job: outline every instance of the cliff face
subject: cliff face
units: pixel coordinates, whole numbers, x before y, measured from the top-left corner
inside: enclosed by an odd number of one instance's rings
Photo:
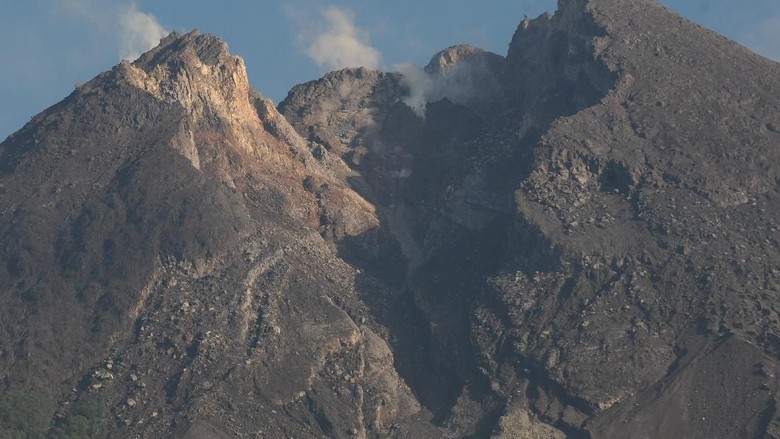
[[[777,364],[780,347],[778,217],[780,66],[685,20],[652,1],[565,0],[554,15],[521,22],[504,57],[467,46],[454,46],[436,54],[426,68],[389,73],[350,68],[295,87],[277,109],[248,85],[243,64],[218,38],[200,34],[173,35],[132,64],[124,63],[83,86],[0,144],[0,371],[5,387],[43,395],[58,403],[51,434],[66,432],[90,403],[103,410],[92,436],[277,437],[777,437]]]
[[[584,427],[598,437],[730,437],[770,421],[759,407],[773,407],[774,373],[756,374],[754,367],[775,369],[775,361],[763,357],[770,351],[777,318],[760,310],[772,306],[777,280],[770,267],[776,263],[775,191],[777,170],[764,164],[778,153],[776,133],[769,130],[780,99],[776,85],[766,85],[767,78],[778,71],[777,64],[749,54],[741,47],[669,13],[665,8],[651,2],[591,2],[582,5],[598,29],[591,41],[593,57],[614,78],[612,87],[594,104],[566,118],[557,119],[538,142],[530,175],[514,191],[520,229],[538,230],[555,253],[553,268],[521,261],[492,279],[491,291],[510,309],[509,326],[516,352],[531,357],[544,376],[561,385],[581,411],[596,415]],[[535,21],[515,34],[508,59],[510,64],[536,34],[543,33],[544,24]],[[564,66],[562,73],[581,82],[599,84],[587,62],[581,73]],[[751,358],[738,367],[715,359],[729,357]],[[555,420],[557,408],[538,404],[535,408]],[[746,394],[741,388],[762,387],[764,391]],[[734,379],[720,385],[725,369]],[[565,20],[565,11],[548,23]],[[744,96],[757,99],[745,107]],[[502,315],[494,310],[487,321]]]
[[[726,437],[766,429],[773,416],[775,316],[771,309],[777,287],[775,204],[777,137],[774,120],[780,98],[774,77],[779,67],[651,2],[561,1],[557,14],[521,22],[497,75],[501,90],[491,109],[459,104],[441,95],[426,104],[425,118],[396,129],[388,118],[372,130],[385,135],[402,131],[406,137],[400,148],[408,169],[385,205],[385,226],[400,238],[412,269],[405,287],[425,330],[424,367],[440,381],[405,374],[424,404],[461,435],[499,424],[534,430],[527,412],[573,436],[616,437]],[[280,107],[285,115],[292,114],[295,90]],[[406,102],[414,90],[404,90],[397,99]],[[739,366],[724,360],[733,356],[745,359]],[[739,390],[750,387],[765,389],[757,393]]]
[[[45,111],[1,145],[3,264],[0,277],[3,293],[0,372],[6,385],[53,397],[59,406],[53,432],[66,432],[75,425],[82,407],[97,403],[102,408],[100,434],[111,437],[226,436],[262,431],[270,437],[312,437],[333,431],[335,436],[385,432],[393,421],[420,411],[415,399],[393,369],[392,355],[383,338],[368,327],[371,317],[358,298],[357,271],[333,254],[333,239],[325,240],[317,233],[323,210],[337,204],[338,209],[327,213],[344,238],[378,226],[374,207],[345,184],[352,171],[338,159],[315,153],[268,101],[249,88],[241,59],[230,55],[224,43],[210,35],[173,35],[133,64],[124,63],[86,84],[61,103]]]

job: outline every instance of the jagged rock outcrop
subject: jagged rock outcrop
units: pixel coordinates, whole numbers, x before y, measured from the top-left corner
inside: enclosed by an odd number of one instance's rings
[[[576,10],[591,21],[591,54],[583,54],[608,69],[615,82],[598,102],[568,118],[558,119],[541,139],[532,170],[515,193],[517,212],[525,227],[538,230],[555,253],[555,267],[516,263],[517,272],[498,275],[496,288],[505,303],[520,305],[510,314],[518,351],[533,358],[549,377],[598,414],[620,402],[636,405],[636,395],[654,386],[660,398],[683,399],[681,392],[670,382],[679,374],[699,375],[680,366],[688,361],[706,363],[722,349],[720,344],[739,345],[760,364],[760,344],[767,353],[774,349],[764,341],[775,332],[776,318],[757,309],[772,306],[773,276],[764,258],[774,259],[772,213],[777,170],[754,166],[753,158],[778,155],[777,139],[763,127],[775,116],[780,98],[777,86],[757,80],[778,71],[778,64],[753,56],[737,45],[681,19],[653,2],[594,1],[570,4],[551,20],[520,27],[509,50],[508,65],[540,32],[549,35]],[[724,398],[706,385],[694,399],[697,408],[682,410],[678,402],[646,409],[678,426],[692,419],[711,419],[697,426],[695,432],[673,433],[688,437],[734,436],[741,427],[752,432],[750,424],[774,403],[774,380],[764,380],[765,391],[745,395],[740,381],[755,379],[752,366],[732,371],[733,381],[723,386],[740,397]],[[575,90],[601,89],[595,69],[584,62],[580,73],[564,67],[563,74],[580,84]],[[672,433],[616,429],[605,436],[658,437]],[[720,411],[732,413],[730,431],[711,417]],[[762,96],[746,109],[739,95]],[[748,245],[754,250],[748,259],[733,254]],[[741,84],[724,98],[721,91],[737,81]],[[697,355],[692,352],[706,339],[710,345]],[[601,427],[597,421],[591,431],[598,437]],[[603,417],[610,420],[618,410],[604,412]],[[544,88],[535,85],[525,96]]]
[[[408,288],[415,312],[426,322],[431,374],[447,377],[440,386],[412,385],[421,394],[438,395],[425,400],[450,429],[461,435],[496,425],[504,407],[510,407],[500,422],[526,425],[527,412],[575,437],[728,437],[772,431],[776,383],[774,295],[777,288],[775,208],[777,139],[774,119],[778,109],[777,64],[754,55],[735,44],[682,19],[653,1],[561,1],[556,15],[521,22],[501,69],[498,114],[448,100],[427,100],[423,125],[409,125],[419,140],[402,146],[409,171],[388,203],[403,206],[403,219],[388,214],[387,229],[403,220],[413,232],[400,234],[417,258]],[[734,366],[725,360],[730,354],[751,359]],[[729,427],[720,422],[729,412]]]
[[[410,89],[408,95],[404,100],[412,106],[447,99],[455,103],[469,107],[482,114],[497,114],[504,108],[500,105],[501,97],[500,77],[504,62],[504,57],[470,45],[456,45],[448,48],[434,55],[424,69],[426,81],[422,85],[423,90],[417,90],[422,87],[407,72],[403,81]],[[416,98],[424,98],[424,102],[415,102]]]
[[[210,35],[173,35],[133,63],[124,63],[81,87],[0,144],[0,372],[4,390],[43,395],[58,403],[51,435],[67,431],[99,407],[104,421],[91,433],[108,437],[457,437],[532,438],[779,437],[777,368],[780,349],[778,215],[780,67],[648,0],[560,0],[557,13],[521,22],[504,57],[461,44],[437,53],[425,69],[405,68],[393,73],[348,68],[295,87],[277,109],[249,86],[241,59],[229,54],[225,43]]]
[[[69,432],[85,403],[102,406],[100,434],[112,437],[221,437],[261,433],[269,437],[358,437],[384,435],[395,422],[400,424],[420,410],[417,402],[393,368],[393,356],[359,297],[358,272],[335,256],[332,236],[327,241],[317,232],[323,207],[332,202],[339,208],[328,212],[331,224],[338,224],[344,238],[378,226],[374,207],[345,184],[352,172],[337,156],[318,156],[266,99],[249,88],[242,60],[228,53],[225,43],[211,35],[172,35],[133,64],[125,62],[76,90],[68,99],[42,113],[3,143],[0,150],[2,222],[2,314],[0,375],[5,386],[43,394],[59,402],[53,432]]]

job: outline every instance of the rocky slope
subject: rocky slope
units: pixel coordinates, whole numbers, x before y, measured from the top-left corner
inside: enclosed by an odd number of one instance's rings
[[[0,278],[3,289],[0,374],[6,387],[38,392],[54,398],[58,404],[53,434],[117,437],[227,437],[260,433],[270,437],[365,436],[367,430],[383,435],[396,418],[405,419],[419,411],[418,404],[392,367],[392,355],[384,340],[367,325],[371,317],[357,295],[356,270],[339,259],[318,232],[324,210],[345,237],[362,233],[378,225],[375,208],[343,183],[353,173],[340,161],[317,155],[267,100],[249,88],[242,60],[229,54],[224,43],[212,36],[195,34],[173,35],[133,64],[125,63],[87,83],[61,103],[44,112],[2,144],[2,268]],[[100,427],[86,433],[76,428],[80,407],[98,402]]]
[[[555,16],[523,21],[516,32],[498,78],[502,92],[489,112],[446,99],[428,103],[423,125],[407,125],[403,131],[414,139],[401,147],[410,168],[389,205],[399,205],[423,256],[411,278],[410,300],[426,325],[430,357],[426,361],[430,376],[449,377],[445,383],[412,385],[420,395],[432,393],[427,403],[457,435],[488,434],[503,414],[502,425],[535,417],[574,437],[733,437],[774,431],[777,264],[776,185],[778,90],[777,65],[679,17],[654,2],[565,1]],[[295,89],[280,108],[285,116],[307,107]],[[375,132],[395,132],[382,122]],[[386,223],[391,230],[397,215],[387,215]],[[300,132],[306,127],[291,119]]]
[[[546,438],[779,437],[777,365],[780,348],[778,223],[780,156],[780,67],[648,0],[561,0],[556,15],[521,21],[505,57],[468,46],[454,46],[436,54],[426,68],[389,73],[350,68],[295,87],[277,109],[248,85],[242,59],[229,54],[224,43],[207,34],[172,35],[133,64],[124,63],[86,84],[0,144],[0,370],[5,400],[23,392],[54,403],[42,412],[51,437],[444,437]],[[0,415],[0,432],[13,430],[12,413]]]

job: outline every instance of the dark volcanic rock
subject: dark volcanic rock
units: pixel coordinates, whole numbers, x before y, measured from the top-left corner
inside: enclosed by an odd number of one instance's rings
[[[223,437],[262,432],[269,437],[349,437],[348,430],[382,436],[391,425],[419,412],[419,405],[394,370],[392,354],[356,295],[356,270],[339,260],[316,229],[323,198],[304,188],[303,180],[313,178],[339,200],[339,210],[330,215],[346,236],[361,233],[377,224],[373,208],[343,183],[351,171],[338,159],[318,159],[268,101],[249,88],[241,59],[230,55],[225,44],[213,36],[193,34],[169,37],[133,64],[124,63],[84,85],[63,102],[41,114],[0,148],[2,227],[2,313],[0,374],[5,385],[43,394],[59,401],[57,431],[68,431],[84,402],[101,406],[102,435],[113,437]]]
[[[93,406],[102,409],[95,437],[493,437],[497,438],[624,437],[779,437],[777,367],[780,349],[779,287],[780,66],[645,0],[561,0],[558,12],[520,23],[505,58],[470,46],[454,46],[436,54],[426,68],[392,73],[349,68],[295,87],[277,109],[248,86],[242,62],[218,38],[202,34],[173,35],[133,64],[124,63],[83,86],[0,144],[0,367],[5,392],[23,391],[58,402],[52,434],[68,430]]]
[[[426,102],[435,102],[443,99],[447,99],[455,103],[467,106],[479,113],[495,114],[504,108],[499,104],[501,100],[501,89],[499,81],[504,61],[502,56],[468,45],[457,45],[448,48],[434,55],[424,69],[429,81],[425,91]],[[410,93],[416,93],[415,88],[420,86],[411,85]],[[409,85],[410,81],[401,81]]]
[[[755,379],[751,367],[732,367],[725,358],[736,352],[762,352],[773,377],[777,316],[772,310],[777,287],[776,163],[779,139],[770,128],[778,111],[777,65],[685,20],[651,1],[564,1],[556,14],[522,22],[501,65],[499,113],[445,102],[428,102],[422,126],[411,125],[416,139],[401,146],[409,170],[385,203],[395,212],[402,205],[403,218],[389,213],[386,228],[411,231],[397,234],[410,261],[415,260],[408,287],[416,310],[428,328],[428,369],[448,379],[437,387],[405,375],[426,403],[458,434],[487,430],[508,406],[502,426],[517,421],[526,429],[534,428],[524,410],[572,435],[652,437],[680,435],[688,437],[730,437],[715,413],[731,413],[732,431],[764,432],[774,410],[774,380],[746,384]],[[676,415],[670,430],[633,429],[635,419],[658,425]],[[444,65],[459,58],[445,51],[431,65]],[[708,380],[731,374],[718,391]],[[681,424],[695,417],[697,427],[686,431]],[[686,398],[695,406],[682,410],[678,402]],[[746,390],[757,384],[764,390]]]
[[[544,323],[523,318],[520,326],[551,330],[551,337],[526,345],[545,366],[547,374],[601,410],[663,378],[674,358],[673,352],[686,330],[696,328],[718,338],[732,333],[746,342],[760,344],[767,331],[775,332],[776,319],[755,309],[770,305],[765,296],[773,288],[762,281],[769,276],[774,255],[772,213],[777,171],[764,164],[777,161],[778,143],[761,127],[777,112],[780,95],[777,84],[767,85],[767,76],[778,73],[778,65],[747,53],[743,48],[670,14],[668,10],[650,2],[588,2],[585,8],[600,31],[595,33],[592,50],[615,77],[615,84],[597,104],[555,123],[539,142],[545,153],[536,156],[533,170],[515,194],[519,217],[542,232],[549,245],[558,249],[560,266],[549,274],[569,273],[560,285],[540,295],[533,309],[554,308],[556,316]],[[508,59],[509,65],[540,26],[555,26],[558,20],[566,20],[566,10],[547,24],[535,22],[517,32]],[[733,249],[753,248],[750,258],[734,256]],[[572,78],[591,77],[591,67],[581,74],[567,73]],[[747,108],[740,96],[757,97]],[[512,287],[501,287],[504,296],[511,295]],[[520,267],[523,272],[536,271],[536,266]]]

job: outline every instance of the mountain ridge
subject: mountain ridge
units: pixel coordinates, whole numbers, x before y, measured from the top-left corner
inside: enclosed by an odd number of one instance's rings
[[[780,317],[774,307],[780,286],[777,211],[780,67],[694,25],[652,1],[565,0],[554,15],[520,22],[505,57],[463,45],[434,54],[428,69],[393,73],[347,68],[293,88],[277,108],[249,86],[243,61],[212,35],[173,34],[133,63],[125,62],[85,84],[0,144],[0,301],[0,375],[5,393],[24,388],[57,401],[50,437],[73,437],[92,406],[88,435],[108,437],[522,437],[777,437],[776,384]]]

